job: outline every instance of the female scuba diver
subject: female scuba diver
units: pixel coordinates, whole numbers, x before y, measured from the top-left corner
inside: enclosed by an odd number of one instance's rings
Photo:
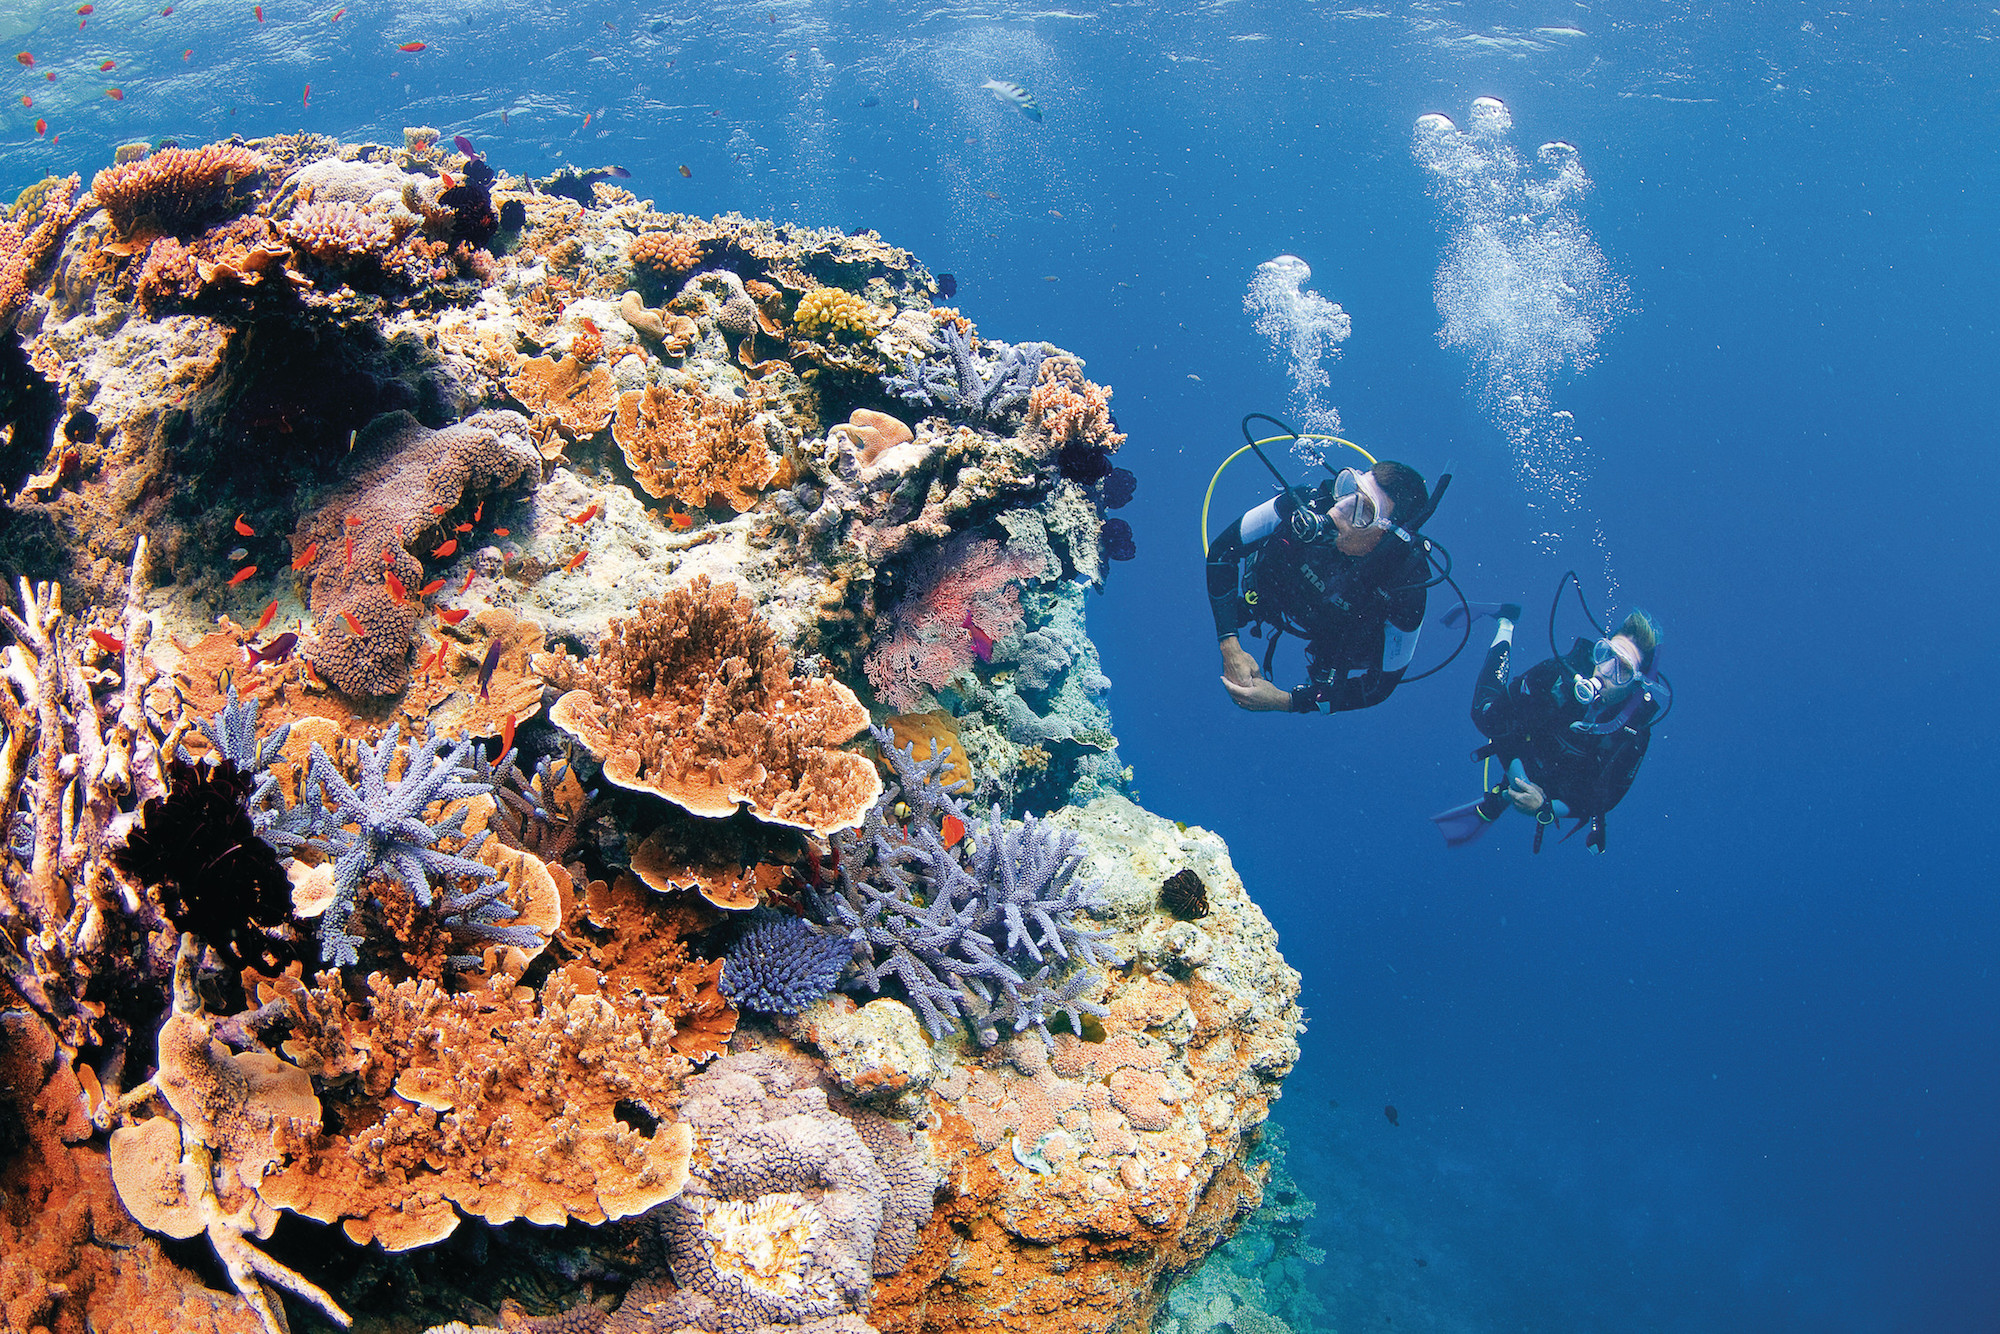
[[[1509,660],[1519,605],[1481,606],[1471,614],[1495,614],[1499,627],[1476,686],[1471,717],[1489,743],[1474,752],[1474,759],[1499,759],[1507,784],[1489,789],[1479,800],[1432,817],[1450,846],[1460,846],[1478,837],[1510,807],[1535,818],[1534,850],[1539,853],[1547,827],[1565,817],[1591,827],[1586,843],[1595,853],[1605,850],[1605,816],[1626,795],[1647,751],[1652,727],[1671,705],[1671,691],[1655,669],[1661,631],[1644,611],[1633,611],[1616,631],[1591,642],[1578,638],[1568,653],[1551,656],[1510,682]]]

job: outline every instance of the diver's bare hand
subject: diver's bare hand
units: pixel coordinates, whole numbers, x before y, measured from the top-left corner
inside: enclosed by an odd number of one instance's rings
[[[1260,678],[1241,684],[1225,676],[1220,679],[1238,707],[1253,711],[1278,711],[1289,710],[1291,703],[1290,692]]]
[[[1261,675],[1254,658],[1242,648],[1235,635],[1224,637],[1220,642],[1225,680],[1247,687],[1260,679]]]
[[[1546,802],[1545,794],[1539,786],[1518,776],[1511,779],[1507,795],[1517,809],[1525,814],[1533,814],[1540,810]]]

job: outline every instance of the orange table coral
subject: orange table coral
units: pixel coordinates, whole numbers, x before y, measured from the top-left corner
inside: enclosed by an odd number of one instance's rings
[[[562,651],[536,663],[565,694],[551,710],[551,720],[603,760],[605,776],[622,787],[655,793],[701,817],[731,816],[743,804],[759,819],[824,834],[858,825],[883,788],[878,773],[864,757],[834,748],[863,730],[869,718],[853,692],[835,679],[798,675],[789,652],[733,584],[714,585],[701,575],[689,586],[640,603],[636,617],[615,620],[595,655],[582,663]]]
[[[682,392],[655,385],[620,395],[612,433],[640,485],[655,499],[670,495],[690,508],[704,508],[716,497],[738,512],[748,509],[777,473],[778,459],[769,446],[764,425],[755,402],[708,395],[698,390]]]

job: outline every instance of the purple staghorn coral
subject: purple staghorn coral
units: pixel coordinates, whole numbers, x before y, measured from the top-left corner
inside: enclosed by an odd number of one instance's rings
[[[932,344],[933,353],[943,353],[943,358],[916,363],[908,374],[884,376],[885,387],[908,402],[936,408],[949,418],[968,422],[977,427],[996,427],[1025,408],[1049,349],[1043,344],[1011,344],[976,338],[953,322],[945,322],[936,332],[943,345]]]
[[[855,978],[877,992],[886,978],[897,980],[934,1038],[944,1038],[962,1018],[983,1047],[1032,1027],[1052,1046],[1048,1019],[1064,1013],[1073,1032],[1082,1032],[1082,1014],[1107,1015],[1105,1008],[1086,998],[1103,983],[1098,964],[1119,962],[1102,944],[1112,933],[1088,928],[1084,918],[1105,908],[1098,883],[1077,880],[1083,857],[1073,831],[1058,832],[1034,817],[1009,828],[995,806],[975,837],[947,848],[940,832],[946,814],[973,828],[966,811],[938,781],[950,749],[918,762],[913,745],[899,750],[886,730],[875,729],[878,745],[894,766],[896,780],[871,810],[860,831],[835,835],[840,860],[837,882],[809,893],[808,906],[823,923],[845,935],[855,950]],[[909,809],[907,821],[888,818],[899,802]]]

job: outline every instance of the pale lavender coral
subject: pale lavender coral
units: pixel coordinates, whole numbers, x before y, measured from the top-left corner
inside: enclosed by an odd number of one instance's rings
[[[1082,1014],[1107,1015],[1105,1008],[1087,998],[1103,983],[1097,965],[1118,960],[1102,943],[1113,933],[1089,928],[1084,919],[1107,908],[1099,882],[1078,881],[1083,858],[1074,831],[1057,831],[1031,816],[1019,826],[1006,826],[996,805],[970,841],[947,849],[939,832],[944,814],[971,826],[967,813],[938,780],[949,750],[921,762],[877,728],[877,745],[890,757],[896,777],[858,831],[835,835],[840,861],[837,883],[808,893],[810,910],[854,944],[856,980],[878,992],[885,978],[896,979],[933,1036],[941,1039],[963,1018],[983,1046],[1031,1028],[1052,1045],[1048,1020],[1066,1013],[1073,1032],[1082,1032]],[[884,817],[899,800],[911,810],[907,821]]]
[[[916,363],[908,374],[884,376],[884,385],[906,401],[935,408],[954,420],[964,420],[976,426],[997,426],[1024,408],[1049,350],[1045,344],[1011,344],[975,338],[954,322],[945,322],[936,333],[943,346],[933,343],[931,351],[944,357]]]
[[[940,1173],[925,1141],[907,1127],[844,1100],[830,1087],[819,1064],[801,1055],[752,1050],[726,1056],[686,1082],[678,1118],[694,1130],[698,1147],[689,1181],[678,1197],[653,1211],[671,1275],[641,1275],[614,1314],[586,1305],[559,1316],[522,1319],[523,1334],[874,1334],[865,1320],[874,1279],[897,1274],[914,1253],[918,1234],[931,1215]],[[807,1224],[783,1238],[774,1256],[752,1250],[718,1250],[716,1214],[752,1212],[762,1204],[779,1220]],[[802,1236],[801,1254],[793,1265],[777,1258]]]

